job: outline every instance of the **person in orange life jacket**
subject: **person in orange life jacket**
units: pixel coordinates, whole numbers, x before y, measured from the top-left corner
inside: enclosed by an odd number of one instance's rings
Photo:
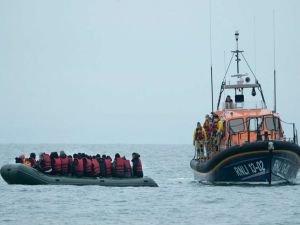
[[[106,175],[105,159],[106,156],[104,154],[102,158],[100,154],[97,154],[96,157],[99,163],[100,169],[100,175],[98,176],[103,177],[107,176]]]
[[[131,159],[132,165],[132,176],[137,177],[143,177],[143,173],[142,164],[140,159],[140,155],[137,153],[132,153],[132,161]]]
[[[92,159],[92,174],[95,178],[96,177],[100,176],[100,164],[98,160],[98,157],[97,156],[93,156]]]
[[[119,177],[121,178],[125,176],[125,163],[123,159],[121,158],[119,153],[117,153],[116,155],[115,153],[115,158],[113,162],[112,169],[113,167],[113,174],[115,177]]]
[[[57,152],[51,152],[50,156],[51,160],[52,172],[52,174],[60,174],[61,172],[61,159],[59,157]]]
[[[72,174],[72,169],[73,161],[73,157],[70,155],[68,155],[67,159],[68,157],[68,175],[71,176]]]
[[[73,157],[74,158],[72,168],[72,174],[76,176],[79,176],[80,177],[84,175],[84,171],[83,160],[81,154],[74,154]]]
[[[31,163],[31,167],[36,168],[37,167],[36,154],[34,153],[30,153],[30,158],[29,156],[28,161]]]
[[[44,153],[40,153],[39,156],[38,165],[39,163],[38,168],[39,170],[46,173],[51,173],[52,171],[51,160],[49,154]]]
[[[86,176],[90,176],[94,175],[92,173],[92,162],[91,157],[85,154],[84,153],[83,162],[85,174]]]
[[[67,156],[64,151],[60,151],[60,157],[59,157],[61,161],[61,174],[63,175],[67,175],[68,173],[68,165],[69,161]]]
[[[111,177],[112,175],[112,167],[111,163],[112,164],[111,162],[112,160],[110,156],[106,156],[105,163],[106,173],[106,177]]]
[[[204,143],[206,142],[207,138],[205,129],[202,127],[200,122],[197,122],[197,126],[194,132],[193,139],[193,145],[195,146],[196,158],[199,159],[204,159]]]
[[[125,177],[131,177],[132,175],[132,170],[130,162],[130,160],[127,160],[125,156],[121,157],[123,158],[125,165]]]

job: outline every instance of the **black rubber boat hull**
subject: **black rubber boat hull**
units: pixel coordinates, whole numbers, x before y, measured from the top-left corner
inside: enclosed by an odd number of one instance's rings
[[[289,142],[275,141],[265,141],[261,142],[258,142],[247,144],[240,146],[235,146],[219,153],[210,160],[206,162],[201,162],[195,159],[191,160],[190,165],[194,172],[195,179],[202,182],[219,183],[242,183],[249,184],[253,183],[264,184],[269,184],[292,183],[295,181],[300,165],[300,148],[299,146]]]
[[[6,164],[1,169],[1,175],[5,181],[9,184],[34,185],[97,185],[104,186],[127,187],[158,187],[157,183],[152,179],[148,177],[138,178],[106,178],[96,177],[98,178],[84,177],[66,176],[50,175],[42,173],[35,169],[26,166],[22,164]]]

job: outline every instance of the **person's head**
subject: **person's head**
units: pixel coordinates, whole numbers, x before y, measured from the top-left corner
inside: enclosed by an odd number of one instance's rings
[[[227,95],[226,100],[230,100],[231,98],[231,96],[229,95]]]
[[[34,153],[30,153],[30,158],[36,159],[36,154]]]
[[[120,154],[118,153],[116,153],[115,156],[115,158],[120,158]]]
[[[210,116],[207,114],[206,113],[205,119],[208,120],[210,119]]]
[[[60,152],[60,157],[66,157],[66,155],[64,151],[62,149]]]
[[[197,122],[197,128],[201,128],[201,123],[199,122]]]
[[[106,155],[104,153],[102,156],[103,159],[106,159]]]

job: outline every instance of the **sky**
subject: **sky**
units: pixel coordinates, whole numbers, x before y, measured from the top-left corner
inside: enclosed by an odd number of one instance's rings
[[[262,86],[268,107],[273,109],[274,36],[275,38],[275,64],[277,75],[277,110],[284,121],[294,121],[300,128],[300,119],[298,115],[300,98],[299,82],[300,36],[300,0],[225,0],[92,0],[87,1],[71,0],[55,0],[51,1],[29,0],[0,0],[0,143],[127,144],[191,144],[193,130],[197,121],[203,121],[205,115],[211,111],[210,68],[211,62],[213,67],[214,93],[214,103],[215,107],[225,67],[231,56],[231,50],[235,49],[234,31],[239,30],[240,34],[239,44]],[[212,52],[210,57],[210,14],[211,16],[211,46]],[[275,33],[273,27],[273,14],[275,23]],[[241,65],[241,70],[247,69]]]

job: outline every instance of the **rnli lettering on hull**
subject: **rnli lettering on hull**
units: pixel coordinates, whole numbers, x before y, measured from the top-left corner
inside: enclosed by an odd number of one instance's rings
[[[233,168],[235,172],[238,177],[247,176],[264,172],[265,171],[264,164],[262,160],[261,160],[253,162],[243,164],[233,167]]]
[[[277,174],[287,175],[289,171],[291,165],[285,162],[279,160],[275,160],[272,171]]]

